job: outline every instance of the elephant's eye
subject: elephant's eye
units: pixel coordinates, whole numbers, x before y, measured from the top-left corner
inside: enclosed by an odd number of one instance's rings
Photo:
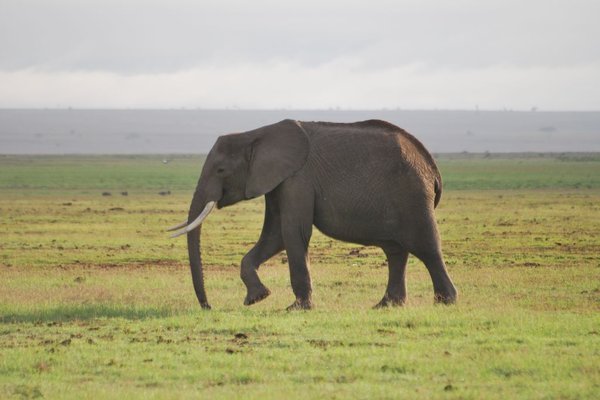
[[[222,173],[226,170],[224,168],[220,167],[217,169],[217,173]]]

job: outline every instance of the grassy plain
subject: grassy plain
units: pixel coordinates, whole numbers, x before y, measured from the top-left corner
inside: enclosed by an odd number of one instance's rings
[[[600,155],[443,156],[438,159],[446,188],[437,212],[447,264],[460,293],[459,304],[450,307],[433,305],[431,282],[422,264],[411,257],[408,269],[409,304],[400,309],[370,310],[384,292],[388,272],[382,251],[334,241],[315,231],[311,245],[315,311],[286,313],[283,309],[293,300],[284,252],[261,267],[260,276],[273,293],[267,300],[249,308],[243,306],[244,288],[238,276],[240,259],[259,236],[262,220],[262,199],[247,202],[213,213],[203,228],[203,258],[206,265],[207,291],[213,310],[205,313],[197,306],[186,261],[185,240],[169,240],[163,228],[183,220],[201,166],[201,157],[111,157],[0,157],[0,398],[460,398],[597,398],[600,384]]]

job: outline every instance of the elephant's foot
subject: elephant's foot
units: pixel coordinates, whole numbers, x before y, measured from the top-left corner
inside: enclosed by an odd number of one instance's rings
[[[455,304],[457,299],[457,293],[455,289],[442,293],[435,293],[434,296],[434,302],[437,304],[447,304],[445,305]]]
[[[386,295],[385,295],[380,302],[376,304],[373,308],[375,309],[379,309],[391,307],[398,307],[403,306],[405,302],[405,298],[401,297],[393,297]]]
[[[312,301],[309,299],[296,299],[296,301],[286,308],[286,311],[305,310],[309,310],[313,308]]]
[[[200,303],[201,308],[206,310],[210,310],[211,308],[210,304],[207,302],[204,302]]]
[[[263,285],[255,289],[249,289],[246,297],[244,301],[244,305],[248,306],[256,303],[263,300],[268,297],[271,293],[269,289]]]

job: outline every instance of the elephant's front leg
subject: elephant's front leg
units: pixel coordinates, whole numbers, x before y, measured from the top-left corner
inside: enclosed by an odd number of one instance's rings
[[[283,234],[288,260],[292,288],[296,299],[286,310],[307,309],[312,309],[312,304],[311,296],[312,294],[312,287],[309,266],[308,245],[312,231],[312,226],[305,227],[298,226],[294,227],[284,228]]]
[[[286,310],[312,309],[312,287],[309,269],[308,247],[312,233],[314,198],[312,191],[304,189],[302,185],[293,185],[293,179],[288,185],[284,185],[280,194],[280,203],[282,223],[282,235],[288,259],[292,289],[296,299]]]
[[[263,242],[259,241],[243,258],[241,264],[241,278],[247,289],[247,294],[243,305],[251,305],[264,299],[270,295],[270,290],[261,282],[257,272],[260,265],[274,255],[283,250],[283,245],[281,241],[279,243],[273,242]]]
[[[241,264],[241,278],[247,289],[247,294],[244,303],[246,305],[251,305],[264,299],[270,295],[270,291],[260,280],[257,273],[259,266],[284,248],[281,232],[281,220],[278,207],[269,194],[266,197],[265,218],[261,235],[257,243],[243,258]]]

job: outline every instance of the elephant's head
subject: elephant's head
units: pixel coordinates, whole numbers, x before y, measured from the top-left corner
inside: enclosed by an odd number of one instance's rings
[[[200,229],[203,221],[215,206],[221,208],[234,204],[242,200],[254,198],[269,192],[276,188],[280,183],[303,167],[307,157],[309,145],[307,135],[297,121],[285,120],[276,124],[263,127],[246,133],[232,134],[219,137],[206,159],[191,203],[187,221],[169,230],[182,229],[171,236],[175,237],[187,233],[188,252],[194,287],[198,300],[203,308],[210,308],[205,292],[200,249]]]

